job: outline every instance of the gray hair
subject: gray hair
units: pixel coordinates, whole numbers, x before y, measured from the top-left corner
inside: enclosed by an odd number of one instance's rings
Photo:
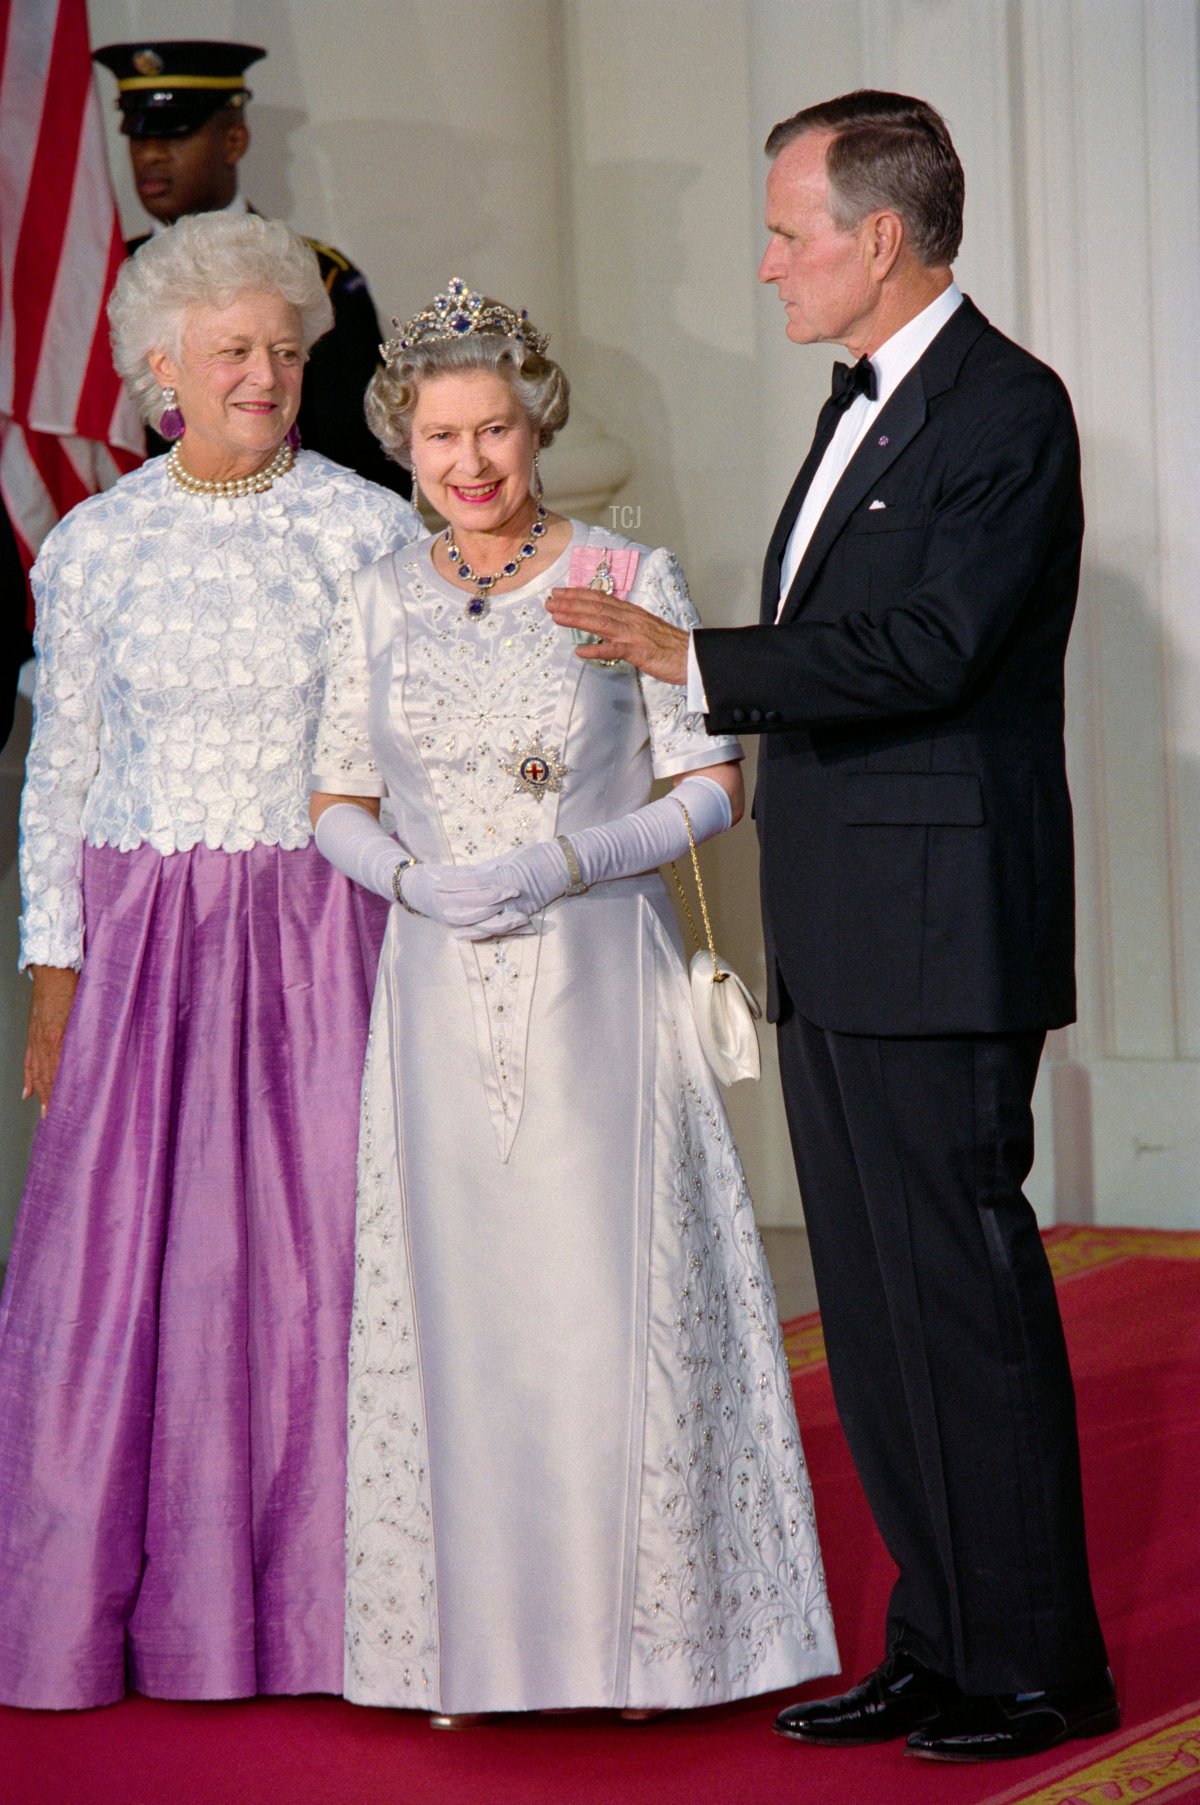
[[[481,369],[498,374],[507,382],[529,421],[539,447],[546,448],[566,423],[569,412],[569,382],[558,363],[517,340],[495,333],[472,333],[457,339],[435,340],[414,345],[377,370],[366,391],[366,420],[388,456],[410,470],[412,421],[422,382],[432,376]]]
[[[146,242],[122,266],[107,306],[115,366],[145,420],[157,418],[163,408],[162,391],[148,364],[151,352],[162,351],[179,360],[186,316],[193,307],[223,307],[245,292],[274,292],[299,309],[304,352],[333,325],[333,311],[313,249],[280,221],[269,221],[254,215],[221,212],[187,216]]]
[[[931,105],[914,97],[883,91],[859,90],[804,109],[774,126],[764,145],[768,156],[775,158],[786,145],[805,134],[818,131],[833,133],[826,155],[830,217],[841,231],[852,231],[874,210],[892,210],[900,216],[917,260],[927,268],[951,265],[958,251],[963,231],[964,173],[944,120]]]

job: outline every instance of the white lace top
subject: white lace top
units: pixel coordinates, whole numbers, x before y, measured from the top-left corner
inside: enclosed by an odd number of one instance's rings
[[[405,501],[314,453],[301,452],[293,469],[264,494],[216,502],[180,492],[157,458],[73,510],[46,538],[32,575],[37,606],[35,720],[21,814],[22,962],[79,968],[82,958],[81,843],[131,850],[145,843],[164,854],[202,844],[233,853],[261,843],[297,848],[309,840],[308,779],[323,690],[329,624],[341,577],[422,533],[417,516]]]

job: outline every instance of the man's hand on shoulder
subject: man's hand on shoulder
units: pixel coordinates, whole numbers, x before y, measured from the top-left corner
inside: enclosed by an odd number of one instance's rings
[[[622,660],[660,681],[683,686],[687,680],[688,632],[633,604],[592,589],[563,587],[553,590],[545,606],[557,625],[598,635],[596,642],[577,647],[577,655],[584,660]]]

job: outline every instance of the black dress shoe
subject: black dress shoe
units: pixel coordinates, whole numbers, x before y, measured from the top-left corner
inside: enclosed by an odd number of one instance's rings
[[[894,1739],[932,1721],[952,1708],[963,1696],[956,1684],[929,1669],[899,1648],[852,1690],[832,1698],[789,1706],[776,1718],[775,1731],[790,1738],[834,1746],[859,1746]]]
[[[1069,1739],[1100,1735],[1117,1730],[1121,1715],[1110,1670],[1071,1686],[1030,1693],[980,1698],[962,1697],[961,1701],[908,1736],[908,1751],[934,1760],[973,1761],[1012,1758],[1039,1753]]]

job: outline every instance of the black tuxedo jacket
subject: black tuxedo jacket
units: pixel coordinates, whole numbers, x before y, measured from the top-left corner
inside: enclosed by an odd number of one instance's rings
[[[1069,398],[1058,376],[994,328],[965,300],[879,414],[828,503],[790,589],[780,624],[775,626],[783,548],[839,416],[828,405],[770,542],[764,567],[760,626],[695,633],[712,731],[763,734],[756,804],[772,1016],[777,1016],[780,975],[796,1008],[819,1026],[846,1033],[889,1036],[1027,1031],[1074,1019],[1073,842],[1063,743],[1063,661],[1077,593],[1083,519],[1077,434]]]

